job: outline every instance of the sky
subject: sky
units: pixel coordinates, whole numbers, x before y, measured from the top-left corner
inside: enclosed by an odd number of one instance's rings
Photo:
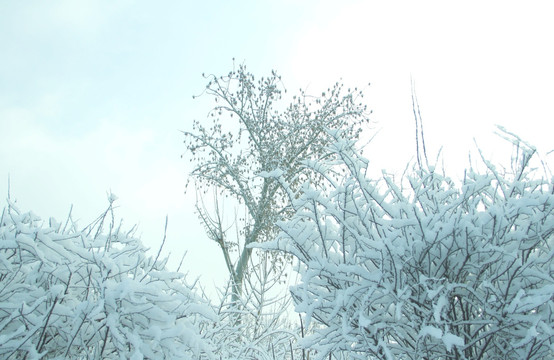
[[[73,216],[84,227],[108,206],[107,193],[117,194],[117,214],[129,228],[137,222],[144,245],[156,250],[161,242],[166,214],[169,220],[164,254],[171,252],[169,267],[175,269],[183,253],[187,252],[183,267],[193,277],[200,277],[205,286],[221,285],[227,274],[218,246],[206,239],[194,211],[194,191],[184,192],[190,165],[180,157],[186,152],[181,131],[191,129],[193,119],[204,120],[211,106],[209,98],[192,99],[207,85],[201,73],[226,74],[237,63],[244,63],[256,76],[268,75],[273,68],[283,77],[284,86],[291,95],[301,88],[316,95],[339,80],[349,87],[364,87],[372,122],[367,134],[376,135],[364,152],[374,170],[398,171],[413,159],[415,147],[410,81],[414,80],[425,131],[428,152],[434,157],[442,147],[442,161],[447,170],[458,175],[467,164],[468,153],[475,150],[475,140],[490,159],[504,161],[510,158],[509,147],[502,146],[494,132],[497,123],[536,146],[546,162],[552,157],[554,120],[554,89],[553,8],[548,1],[264,1],[67,1],[0,1],[0,195],[5,199],[9,193],[23,211],[31,210],[44,218],[64,219],[73,204]]]

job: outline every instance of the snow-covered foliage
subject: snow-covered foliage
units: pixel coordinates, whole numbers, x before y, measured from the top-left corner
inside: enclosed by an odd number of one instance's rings
[[[459,184],[431,168],[415,168],[400,181],[386,175],[379,181],[370,180],[366,174],[369,162],[358,154],[352,141],[345,140],[335,131],[336,144],[328,148],[330,161],[305,164],[328,178],[327,182],[318,186],[307,184],[299,191],[289,191],[296,212],[292,219],[278,224],[283,231],[276,240],[258,247],[276,249],[292,254],[298,261],[301,282],[291,288],[297,311],[303,313],[317,330],[302,343],[321,359],[347,352],[350,358],[409,359],[541,359],[554,358],[554,183],[537,177],[528,167],[535,150],[508,133],[518,150],[512,161],[512,169],[500,170],[484,159],[485,170],[480,172],[469,169]],[[332,177],[333,169],[344,176]],[[286,181],[281,176],[280,181],[287,188]]]
[[[210,306],[192,291],[192,286],[186,284],[182,274],[166,271],[165,262],[145,255],[146,250],[131,232],[125,232],[114,221],[112,207],[113,198],[110,198],[110,208],[92,224],[79,230],[69,217],[65,225],[51,218],[47,224],[34,214],[21,212],[9,201],[0,218],[0,358],[5,359],[69,358],[74,359],[197,359],[212,358],[212,345],[207,336],[217,316]]]

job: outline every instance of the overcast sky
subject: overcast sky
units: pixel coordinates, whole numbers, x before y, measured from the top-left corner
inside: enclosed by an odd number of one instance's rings
[[[24,211],[31,210],[46,219],[50,216],[63,219],[73,203],[75,216],[85,226],[107,206],[107,191],[118,195],[118,213],[129,227],[138,222],[144,243],[155,249],[162,239],[165,214],[169,216],[167,248],[174,254],[170,265],[175,266],[184,250],[188,250],[184,268],[207,283],[220,282],[226,271],[218,248],[206,240],[193,212],[194,193],[183,194],[188,168],[181,156],[185,150],[181,130],[190,130],[193,119],[205,119],[209,106],[207,99],[193,100],[191,95],[200,94],[205,84],[202,73],[223,74],[231,70],[234,58],[260,77],[276,68],[290,93],[301,87],[316,95],[340,78],[348,86],[367,87],[365,100],[373,113],[373,131],[380,132],[365,152],[375,169],[399,169],[414,156],[414,124],[411,110],[410,79],[414,78],[424,123],[428,150],[433,154],[442,146],[445,166],[454,173],[465,166],[475,138],[491,157],[500,161],[510,157],[493,136],[495,123],[502,125],[537,146],[544,156],[553,149],[554,95],[554,11],[548,1],[262,1],[63,1],[0,1],[0,192],[5,199],[10,176],[12,197]]]

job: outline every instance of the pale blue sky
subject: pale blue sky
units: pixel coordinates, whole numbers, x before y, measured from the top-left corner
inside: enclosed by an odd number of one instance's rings
[[[207,244],[192,212],[194,196],[183,194],[187,168],[180,156],[184,150],[180,130],[189,129],[193,119],[203,119],[209,109],[208,99],[192,100],[192,95],[200,93],[205,85],[202,72],[221,74],[231,70],[233,57],[260,76],[277,69],[290,93],[301,87],[315,94],[341,78],[349,87],[371,85],[365,96],[380,133],[366,152],[376,168],[398,169],[413,156],[413,124],[410,95],[410,75],[415,79],[430,151],[444,145],[445,165],[456,172],[465,165],[474,136],[491,155],[504,160],[508,154],[498,151],[492,125],[500,123],[535,144],[545,153],[552,149],[554,82],[553,11],[548,1],[219,1],[66,1],[0,1],[0,190],[7,195],[7,176],[11,176],[11,194],[24,210],[32,210],[42,216],[64,217],[72,203],[76,217],[85,225],[107,205],[106,191],[112,190],[119,198],[119,214],[129,226],[139,221],[144,243],[155,248],[161,239],[165,214],[169,214],[169,236],[167,245],[177,260],[185,249],[190,250],[186,268],[194,275],[225,271],[215,244]]]

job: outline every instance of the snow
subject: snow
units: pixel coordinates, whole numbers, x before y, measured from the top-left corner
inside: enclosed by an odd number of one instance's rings
[[[448,352],[452,351],[453,346],[463,347],[464,345],[464,340],[460,337],[450,333],[447,333],[442,336],[442,340]]]
[[[443,310],[443,308],[447,305],[447,301],[445,296],[443,295],[441,295],[434,308],[434,314],[433,312],[434,319],[436,323],[440,323],[441,321],[441,314]]]
[[[441,339],[443,336],[443,331],[438,328],[431,326],[423,326],[419,333],[419,337],[424,337],[428,335],[432,336],[437,339]]]
[[[266,178],[277,178],[281,177],[284,173],[284,171],[278,168],[268,172],[267,171],[263,171],[259,173],[259,176]]]

